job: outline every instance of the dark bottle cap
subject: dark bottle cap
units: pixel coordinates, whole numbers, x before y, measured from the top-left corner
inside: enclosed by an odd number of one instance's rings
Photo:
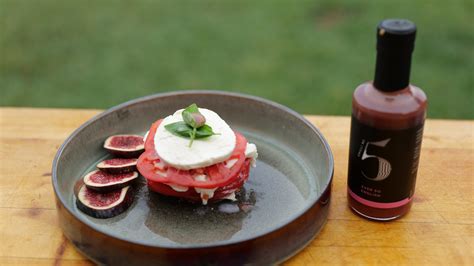
[[[414,49],[414,46],[416,34],[416,26],[412,21],[401,19],[388,19],[380,22],[377,28],[377,55],[376,68],[374,82],[374,86],[378,89],[384,91],[394,91],[406,88],[409,84],[411,61],[411,55]]]

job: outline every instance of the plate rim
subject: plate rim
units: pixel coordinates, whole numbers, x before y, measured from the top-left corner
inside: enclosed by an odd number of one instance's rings
[[[228,246],[248,241],[255,240],[279,230],[298,219],[314,206],[321,198],[326,190],[330,188],[334,174],[334,158],[329,144],[319,129],[310,122],[302,115],[290,108],[279,103],[257,96],[241,93],[216,90],[183,90],[179,91],[173,91],[153,94],[133,99],[109,108],[94,116],[82,124],[70,134],[60,146],[53,160],[51,177],[54,193],[57,200],[68,213],[84,224],[97,232],[118,240],[133,244],[151,248],[180,249],[198,249],[220,247]],[[68,201],[57,191],[60,191],[57,174],[58,163],[65,148],[82,130],[103,117],[118,110],[158,98],[185,95],[197,95],[204,95],[213,94],[219,96],[228,96],[242,98],[259,102],[269,105],[286,112],[297,118],[317,134],[322,141],[324,149],[328,156],[328,175],[319,195],[310,201],[307,205],[288,220],[279,225],[248,238],[233,240],[223,243],[218,242],[210,243],[170,245],[161,245],[163,244],[153,245],[136,241],[125,237],[115,236],[107,232],[102,230],[78,215],[67,203]]]

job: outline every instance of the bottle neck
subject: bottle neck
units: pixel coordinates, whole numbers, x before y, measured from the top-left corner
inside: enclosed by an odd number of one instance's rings
[[[387,92],[391,92],[401,90],[405,88],[409,85],[410,78],[411,58],[411,52],[401,53],[392,53],[388,51],[379,50],[377,53],[375,74],[373,86],[379,90]]]

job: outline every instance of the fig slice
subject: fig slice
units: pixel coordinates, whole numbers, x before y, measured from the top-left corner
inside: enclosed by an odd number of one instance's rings
[[[113,159],[108,159],[103,161],[98,164],[97,163],[97,168],[105,172],[112,174],[119,174],[132,172],[137,170],[137,167],[136,167],[138,159],[134,158],[115,158]]]
[[[96,170],[87,174],[83,177],[83,181],[86,186],[90,189],[99,192],[107,192],[119,189],[129,185],[136,179],[138,178],[138,172],[135,171],[127,173],[119,174],[111,174],[100,170]]]
[[[110,218],[122,213],[128,209],[133,202],[132,191],[131,186],[124,187],[120,189],[106,193],[99,193],[95,191],[90,189],[83,185],[80,189],[77,196],[76,203],[79,210],[90,216],[97,218]]]
[[[108,150],[111,153],[120,157],[131,158],[137,158],[144,150],[144,143],[143,136],[135,135],[114,135],[107,138],[104,143],[104,148]]]

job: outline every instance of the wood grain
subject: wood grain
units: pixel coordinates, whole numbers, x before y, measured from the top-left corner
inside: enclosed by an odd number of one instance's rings
[[[474,195],[473,191],[474,173],[474,121],[430,120],[426,122],[415,200],[411,212],[400,220],[387,223],[370,222],[355,215],[347,208],[346,191],[346,181],[350,119],[346,117],[322,116],[307,116],[325,135],[333,151],[335,160],[335,171],[332,200],[328,222],[318,237],[307,248],[285,263],[289,265],[340,264],[421,264],[438,265],[455,264],[474,265]],[[0,265],[91,265],[64,237],[57,223],[54,199],[51,183],[51,166],[54,155],[61,144],[76,128],[101,111],[95,110],[12,108],[0,108],[0,218]]]

